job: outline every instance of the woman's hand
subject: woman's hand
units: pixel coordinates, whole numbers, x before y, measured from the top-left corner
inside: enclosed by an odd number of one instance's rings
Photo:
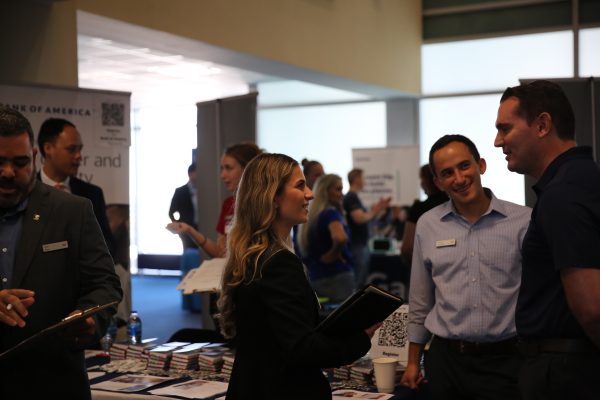
[[[187,223],[183,222],[172,222],[168,224],[167,223],[166,229],[175,234],[184,234],[188,232],[190,227]]]
[[[366,329],[365,332],[369,337],[371,339],[373,336],[375,332],[382,324],[383,323],[379,322]]]

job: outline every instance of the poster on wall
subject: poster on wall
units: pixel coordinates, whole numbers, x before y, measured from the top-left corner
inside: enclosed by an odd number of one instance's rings
[[[9,106],[19,111],[30,121],[36,141],[40,126],[47,118],[60,118],[68,120],[75,125],[81,136],[83,144],[82,159],[78,172],[78,178],[101,187],[104,192],[106,203],[129,204],[129,157],[130,135],[130,93],[104,91],[88,89],[75,89],[44,86],[0,85],[0,105]],[[41,164],[41,157],[38,155],[38,171]]]
[[[411,205],[419,196],[419,146],[392,146],[384,148],[352,149],[353,168],[362,168],[365,185],[359,196],[366,207],[370,207],[381,198],[391,197],[391,205]]]

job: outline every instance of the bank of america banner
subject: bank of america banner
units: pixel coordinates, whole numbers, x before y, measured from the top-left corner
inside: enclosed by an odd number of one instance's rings
[[[43,86],[0,85],[0,104],[16,109],[28,118],[32,126],[37,146],[37,135],[42,122],[49,118],[62,118],[70,121],[76,126],[81,135],[83,143],[82,160],[77,177],[81,179],[99,186],[104,190],[106,203],[129,203],[129,157],[130,135],[130,93],[80,89],[59,88]],[[41,159],[38,155],[38,171]]]
[[[364,189],[358,194],[365,206],[369,207],[381,198],[391,197],[391,205],[411,205],[419,196],[419,146],[392,146],[384,148],[352,149],[353,167],[362,169],[365,182]]]

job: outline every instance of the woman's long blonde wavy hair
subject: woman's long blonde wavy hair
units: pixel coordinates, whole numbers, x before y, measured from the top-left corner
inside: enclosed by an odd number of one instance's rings
[[[289,248],[290,244],[285,242],[283,238],[278,237],[271,228],[277,216],[275,205],[276,196],[280,195],[298,163],[289,156],[281,154],[262,154],[251,160],[244,170],[238,188],[236,197],[234,218],[231,230],[227,238],[227,259],[222,281],[222,290],[218,302],[219,312],[219,321],[223,335],[228,338],[234,337],[236,332],[235,321],[235,306],[233,300],[233,293],[238,286],[249,283],[260,278],[260,267],[264,262],[263,255],[268,257],[283,248]]]
[[[313,189],[314,194],[314,198],[309,206],[309,214],[307,223],[300,226],[299,231],[299,243],[302,254],[305,258],[308,254],[309,246],[309,233],[312,228],[317,222],[320,213],[327,208],[333,206],[330,201],[328,192],[330,188],[334,186],[341,181],[340,175],[332,174],[326,174],[318,178]]]

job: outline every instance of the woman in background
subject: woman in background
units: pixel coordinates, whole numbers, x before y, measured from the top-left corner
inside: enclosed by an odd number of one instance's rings
[[[236,355],[226,398],[230,400],[243,399],[279,399],[284,395],[286,399],[331,399],[331,389],[321,369],[350,363],[366,353],[370,346],[370,338],[377,326],[333,339],[324,336],[315,330],[319,320],[317,299],[304,273],[302,262],[291,250],[290,232],[293,226],[307,221],[308,205],[313,196],[297,163],[288,156],[280,154],[264,154],[255,158],[245,170],[237,192],[234,223],[228,237],[229,252],[224,273],[221,296],[219,303],[221,328],[224,336],[236,339]]]
[[[349,230],[343,214],[343,187],[341,178],[334,174],[328,174],[320,177],[317,181],[315,187],[315,198],[311,205],[308,222],[300,228],[300,247],[309,271],[310,280],[318,295],[327,298],[333,303],[340,303],[355,291],[355,277],[352,262],[352,256],[348,245],[349,239]]]
[[[192,238],[200,248],[202,248],[210,257],[224,257],[226,252],[226,237],[230,229],[234,212],[235,194],[243,171],[247,164],[256,156],[262,152],[256,144],[247,142],[236,144],[231,146],[226,149],[221,160],[221,172],[220,176],[226,187],[233,195],[225,199],[223,203],[216,228],[218,240],[214,241],[185,222],[173,222],[168,224],[166,228],[173,233],[178,234],[186,234]]]
[[[316,181],[320,176],[324,175],[324,169],[321,163],[315,160],[309,160],[304,158],[301,162],[303,168],[303,172],[306,180],[307,186],[312,189]]]

